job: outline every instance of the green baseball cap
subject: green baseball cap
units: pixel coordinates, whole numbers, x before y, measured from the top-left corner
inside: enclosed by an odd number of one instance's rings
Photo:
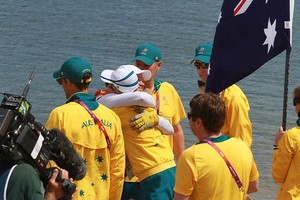
[[[77,83],[83,83],[83,79],[84,74],[89,73],[92,75],[92,68],[89,62],[81,58],[76,57],[72,57],[64,62],[60,69],[56,71],[53,73],[53,77],[56,79],[63,77]],[[85,81],[86,82],[91,82],[91,78]]]
[[[150,43],[146,43],[139,45],[137,49],[136,50],[134,61],[139,60],[143,62],[147,65],[149,66],[153,64],[153,63],[157,61],[161,61],[161,56],[162,58],[161,52],[159,47]]]
[[[212,43],[208,42],[203,44],[202,44],[197,47],[196,47],[195,51],[195,55],[194,59],[189,63],[191,64],[195,62],[195,60],[198,60],[205,63],[210,63],[210,59],[212,52]]]

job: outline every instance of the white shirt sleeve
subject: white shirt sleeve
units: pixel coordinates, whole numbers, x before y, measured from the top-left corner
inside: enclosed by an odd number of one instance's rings
[[[117,94],[113,93],[106,94],[97,98],[97,101],[102,104],[109,108],[113,108],[127,106],[131,106],[136,105],[146,107],[153,107],[155,106],[155,102],[152,96],[145,92],[141,92],[138,91],[134,92]],[[170,122],[166,119],[158,115],[159,119],[159,123],[156,127],[164,134],[174,134],[174,130],[173,127]]]
[[[153,107],[155,106],[155,102],[152,96],[149,94],[145,92],[141,92],[137,91],[135,92],[125,93],[119,94],[111,93],[104,95],[97,99],[98,102],[110,108],[120,107],[127,106],[131,106],[136,105],[146,107]]]
[[[157,126],[156,127],[160,130],[162,134],[169,135],[174,134],[174,129],[170,122],[166,119],[160,116],[158,116],[159,118],[159,122]]]

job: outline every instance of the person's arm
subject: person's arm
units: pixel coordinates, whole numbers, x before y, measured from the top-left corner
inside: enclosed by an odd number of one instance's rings
[[[101,98],[97,99],[98,102],[110,108],[120,107],[127,106],[131,106],[136,105],[146,107],[151,107],[155,106],[155,102],[152,96],[144,92],[140,92],[139,91],[135,92],[125,93],[120,94],[110,93],[102,96]]]
[[[247,192],[248,194],[253,193],[258,191],[259,185],[259,180],[258,179],[254,181],[250,181],[249,184],[248,191]]]
[[[174,196],[174,200],[188,200],[189,198],[189,196],[185,196],[177,193],[175,191]]]
[[[140,131],[140,132],[146,130],[144,129],[149,129],[154,127],[154,126],[161,131],[162,135],[163,134],[169,135],[174,133],[174,129],[170,122],[166,119],[165,118],[158,115],[157,114],[155,109],[153,108],[146,108],[142,113],[138,114],[131,119],[132,123],[131,124],[132,127]]]
[[[289,130],[287,133],[283,134],[278,142],[278,144],[277,148],[274,148],[273,158],[272,165],[272,175],[274,180],[279,183],[284,183],[290,167],[290,165],[292,161],[294,149],[298,146],[297,141],[296,141],[289,137]],[[293,140],[294,141],[296,142],[294,144]]]
[[[179,158],[179,157],[181,154],[185,149],[185,144],[184,133],[180,123],[178,123],[173,126],[174,128],[173,146],[173,150],[175,154],[177,161]]]
[[[174,133],[174,129],[170,122],[165,118],[161,116],[158,116],[159,120],[159,122],[157,126],[156,125],[157,129],[159,129],[160,130],[162,134],[169,135],[175,134]]]

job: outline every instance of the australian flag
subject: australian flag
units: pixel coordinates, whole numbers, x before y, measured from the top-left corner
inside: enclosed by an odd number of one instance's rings
[[[265,63],[291,46],[291,39],[292,19],[294,0],[224,0],[219,17],[218,23],[213,44],[213,48],[210,63],[209,73],[206,88],[206,92],[218,93],[254,72]]]

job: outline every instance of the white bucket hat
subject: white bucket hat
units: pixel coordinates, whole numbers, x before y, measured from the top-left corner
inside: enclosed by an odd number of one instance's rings
[[[102,81],[108,83],[112,83],[117,89],[123,93],[132,92],[138,88],[138,78],[135,72],[134,71],[122,68],[119,68],[115,70],[103,70],[100,77]]]
[[[147,70],[142,70],[137,67],[133,65],[122,65],[117,69],[124,69],[132,71],[136,72],[134,73],[137,74],[142,74],[144,82],[145,81],[147,81],[151,79],[151,71]]]

